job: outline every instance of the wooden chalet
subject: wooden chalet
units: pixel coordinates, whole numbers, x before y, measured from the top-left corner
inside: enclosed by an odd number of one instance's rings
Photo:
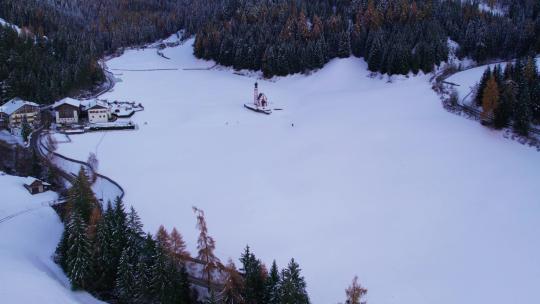
[[[42,193],[49,190],[51,185],[47,183],[33,177],[27,177],[24,183],[24,187],[28,190],[30,194],[34,195],[35,194]]]

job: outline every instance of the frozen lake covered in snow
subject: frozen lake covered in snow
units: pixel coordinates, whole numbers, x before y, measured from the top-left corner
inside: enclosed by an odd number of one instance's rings
[[[147,230],[155,232],[160,224],[180,229],[194,254],[197,235],[192,205],[206,210],[210,232],[217,240],[217,253],[224,262],[230,257],[236,260],[247,243],[268,266],[274,257],[281,268],[293,257],[301,264],[312,302],[316,304],[336,303],[345,300],[345,289],[356,274],[368,289],[368,303],[460,304],[539,303],[540,267],[540,154],[474,122],[445,112],[430,85],[428,76],[401,78],[389,83],[384,79],[370,78],[364,61],[354,58],[334,60],[323,69],[309,76],[296,75],[271,81],[259,81],[260,89],[279,110],[268,116],[245,110],[242,104],[252,99],[254,78],[238,75],[229,70],[182,70],[186,68],[209,67],[214,63],[194,59],[190,40],[182,46],[163,50],[169,61],[157,55],[155,49],[132,50],[107,63],[111,69],[137,69],[180,68],[150,72],[113,70],[121,81],[104,98],[142,102],[146,109],[133,117],[141,129],[134,131],[98,133],[72,136],[73,143],[59,144],[59,152],[83,160],[92,152],[97,153],[102,173],[118,181],[126,191],[125,201],[139,211]]]

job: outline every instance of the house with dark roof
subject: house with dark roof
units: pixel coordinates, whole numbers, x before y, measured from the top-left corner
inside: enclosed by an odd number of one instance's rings
[[[32,195],[44,192],[49,190],[51,185],[47,183],[33,177],[27,177],[24,182],[24,186],[29,192]]]

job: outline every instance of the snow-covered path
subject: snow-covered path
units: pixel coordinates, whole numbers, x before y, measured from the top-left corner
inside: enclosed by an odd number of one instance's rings
[[[196,205],[206,211],[210,231],[217,241],[217,251],[222,259],[237,258],[246,244],[268,265],[274,257],[281,267],[293,256],[302,266],[314,304],[335,303],[344,300],[344,290],[356,273],[369,289],[369,303],[412,303],[416,304],[539,303],[540,299],[536,289],[540,284],[540,187],[540,154],[476,123],[448,113],[441,106],[426,76],[396,80],[392,83],[368,77],[365,61],[353,58],[332,61],[322,70],[310,76],[295,75],[273,81],[259,81],[260,88],[280,110],[267,117],[244,109],[242,104],[250,100],[255,79],[234,74],[228,70],[195,71],[182,68],[210,67],[213,63],[194,59],[188,44],[163,50],[169,61],[157,55],[154,49],[131,51],[107,63],[111,69],[179,69],[147,72],[122,71],[114,90],[103,97],[142,102],[146,110],[133,116],[141,128],[135,132],[111,132],[104,138],[98,133],[72,136],[73,143],[59,145],[59,153],[78,159],[86,160],[89,152],[97,153],[102,173],[118,181],[126,191],[126,201],[139,211],[147,229],[154,232],[161,223],[171,229],[174,225],[183,233],[194,253],[196,237],[195,220],[190,207]]]

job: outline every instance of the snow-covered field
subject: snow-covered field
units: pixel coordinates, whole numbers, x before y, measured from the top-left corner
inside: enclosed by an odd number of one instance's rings
[[[259,86],[276,108],[284,109],[267,116],[248,111],[241,106],[252,99],[255,79],[238,75],[229,70],[182,70],[214,66],[192,57],[191,41],[181,46],[163,50],[169,61],[157,55],[154,49],[130,51],[106,64],[113,69],[181,68],[177,70],[145,72],[123,71],[117,75],[122,80],[104,98],[141,102],[146,109],[132,117],[140,127],[139,131],[96,133],[71,136],[73,143],[59,144],[59,152],[83,160],[92,152],[97,153],[102,173],[118,181],[126,190],[126,201],[140,212],[147,230],[155,232],[160,224],[179,228],[195,253],[196,229],[191,207],[195,205],[206,211],[211,234],[217,239],[217,252],[224,262],[229,256],[236,260],[246,244],[268,265],[274,257],[282,268],[292,256],[302,265],[313,304],[344,302],[346,288],[356,273],[368,290],[369,303],[460,304],[539,303],[540,267],[540,154],[472,121],[447,113],[430,87],[428,76],[397,79],[392,84],[383,79],[369,79],[365,61],[353,58],[332,61],[322,70],[309,76],[296,75],[271,81],[259,81]]]
[[[50,191],[31,196],[23,186],[24,178],[6,175],[0,172],[0,302],[5,303],[102,303],[83,292],[74,292],[70,290],[69,281],[60,268],[53,262],[52,257],[62,232],[63,227],[58,216],[48,203],[57,199],[56,193]]]

